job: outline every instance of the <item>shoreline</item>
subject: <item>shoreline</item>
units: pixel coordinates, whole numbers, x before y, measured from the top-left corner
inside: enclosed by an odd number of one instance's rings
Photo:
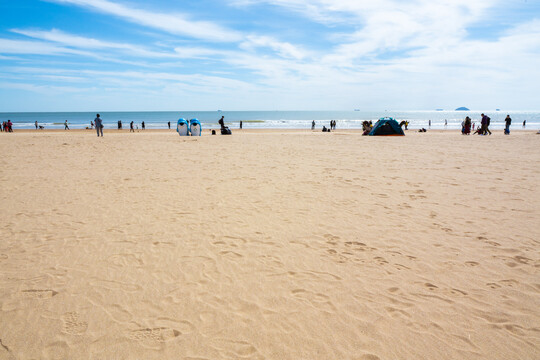
[[[233,135],[245,133],[318,133],[323,131],[320,129],[316,130],[306,129],[282,128],[251,128],[237,129],[231,128]],[[61,133],[95,133],[96,129],[72,129],[68,130],[60,129],[17,129],[15,128],[11,134],[20,133],[29,134],[33,133],[38,134],[42,133],[45,134],[52,133],[56,134]],[[172,132],[176,133],[176,129],[155,129],[135,130],[135,133],[167,133]],[[353,134],[362,133],[362,129],[336,129],[326,135],[337,134],[345,134],[349,133]],[[453,133],[461,135],[460,129],[427,129],[427,133]],[[104,134],[119,134],[130,133],[130,129],[110,129],[104,128]],[[515,133],[531,133],[536,134],[538,130],[530,129],[521,129],[511,129],[511,135]],[[211,129],[203,129],[202,136],[206,136],[211,135],[211,130],[216,130],[216,136],[219,136],[219,128]],[[418,133],[418,129],[404,130],[406,135],[414,133]],[[493,134],[504,133],[504,129],[492,129]],[[477,136],[472,134],[468,136]]]

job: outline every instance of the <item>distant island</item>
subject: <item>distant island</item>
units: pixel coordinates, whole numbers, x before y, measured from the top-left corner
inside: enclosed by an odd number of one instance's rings
[[[436,109],[436,111],[444,111],[444,109]]]
[[[454,110],[457,111],[469,111],[471,110],[465,107],[460,107]]]

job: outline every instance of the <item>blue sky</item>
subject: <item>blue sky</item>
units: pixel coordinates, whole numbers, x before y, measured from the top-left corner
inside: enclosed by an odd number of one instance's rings
[[[409,110],[452,109],[462,106],[478,109],[538,110],[540,74],[540,1],[536,0],[226,0],[217,1],[62,0],[0,0],[0,111],[47,111],[234,110],[373,110],[392,109]]]

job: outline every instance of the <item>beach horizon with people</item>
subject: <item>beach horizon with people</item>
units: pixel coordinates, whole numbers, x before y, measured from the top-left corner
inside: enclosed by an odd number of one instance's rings
[[[461,130],[461,124],[467,116],[471,118],[472,123],[481,124],[481,114],[485,112],[489,116],[492,122],[489,129],[500,130],[505,128],[505,116],[510,113],[515,123],[521,123],[527,120],[527,127],[516,127],[515,130],[527,129],[534,130],[540,130],[540,111],[509,111],[505,112],[497,111],[423,111],[219,111],[167,111],[145,112],[130,111],[100,112],[106,116],[104,123],[109,129],[117,128],[118,122],[134,122],[139,125],[145,122],[145,129],[169,129],[169,123],[175,123],[180,118],[197,118],[206,129],[220,129],[217,120],[224,115],[233,128],[239,128],[241,121],[244,129],[310,129],[314,120],[319,128],[334,120],[338,129],[362,129],[363,121],[375,121],[381,117],[388,116],[400,121],[407,121],[409,129],[416,130],[422,128],[449,130]],[[35,128],[35,121],[46,129],[63,129],[65,118],[69,119],[69,125],[71,129],[84,129],[95,116],[95,112],[77,112],[7,113],[0,113],[0,119],[11,119],[15,129],[28,129]]]

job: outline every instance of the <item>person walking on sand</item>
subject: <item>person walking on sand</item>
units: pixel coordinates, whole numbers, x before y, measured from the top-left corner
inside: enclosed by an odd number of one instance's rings
[[[504,133],[505,135],[509,135],[510,133],[511,117],[510,119],[509,113],[505,119],[505,128]]]
[[[103,127],[102,120],[100,117],[100,113],[96,114],[96,118],[94,120],[96,130],[98,138],[100,135],[101,132],[101,137],[103,137]]]
[[[64,125],[65,126],[65,130],[70,130],[68,125],[68,121],[66,119]]]
[[[479,134],[482,135],[486,135],[487,120],[487,116],[482,113],[481,116],[481,125]]]
[[[130,126],[130,132],[134,132],[134,123],[135,122],[131,121]]]
[[[492,134],[490,130],[489,131],[490,121],[490,117],[486,115],[486,124],[484,132],[484,134],[489,133],[490,136]]]
[[[8,120],[7,124],[8,130],[8,132],[13,132],[13,127],[12,129],[13,123],[12,124],[11,120]]]

